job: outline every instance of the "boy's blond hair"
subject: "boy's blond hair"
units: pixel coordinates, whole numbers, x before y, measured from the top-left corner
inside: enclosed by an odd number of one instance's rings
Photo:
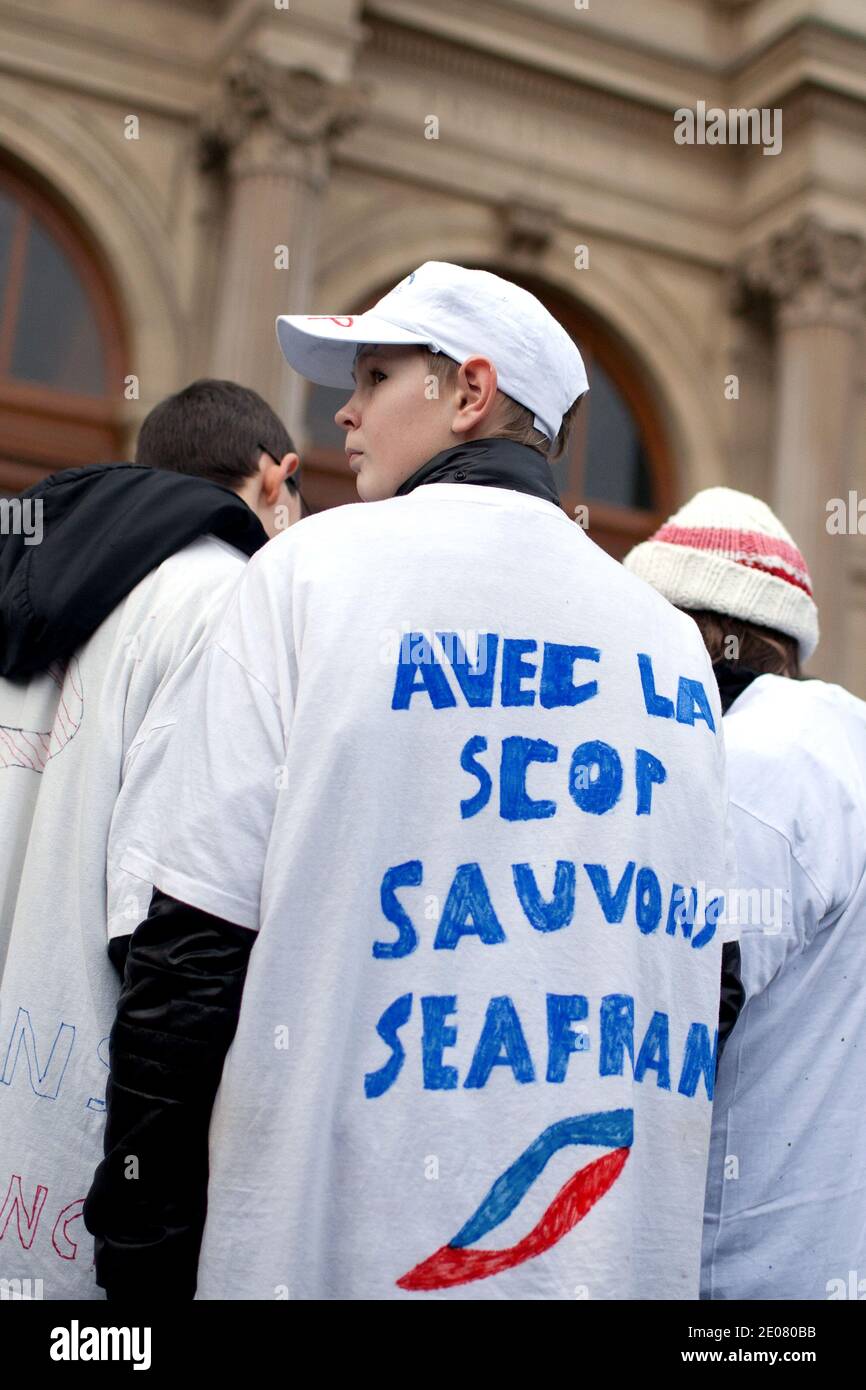
[[[563,417],[560,429],[554,441],[534,427],[534,413],[504,393],[500,392],[507,405],[503,420],[494,437],[508,439],[535,448],[551,461],[560,457],[567,447],[571,428],[583,396],[574,401]],[[443,353],[433,353],[422,347],[426,357],[428,372],[436,376],[443,385],[450,384],[454,380],[460,364]]]

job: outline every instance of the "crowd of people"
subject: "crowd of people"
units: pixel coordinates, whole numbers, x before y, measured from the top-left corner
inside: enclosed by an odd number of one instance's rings
[[[281,315],[277,342],[294,372],[348,393],[337,414],[360,502],[311,515],[299,489],[299,456],[283,422],[252,389],[201,379],[157,406],[142,423],[134,462],[60,470],[24,494],[41,512],[41,538],[0,535],[0,1279],[37,1280],[52,1299],[826,1299],[866,1267],[866,1119],[859,1080],[866,1063],[866,704],[839,686],[801,673],[818,644],[818,616],[805,557],[765,502],[723,486],[700,492],[618,564],[561,507],[553,471],[590,384],[577,345],[532,293],[489,272],[427,261],[362,315]]]

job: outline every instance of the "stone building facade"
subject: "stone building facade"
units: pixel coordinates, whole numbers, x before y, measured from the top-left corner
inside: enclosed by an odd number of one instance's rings
[[[590,534],[618,555],[698,488],[723,482],[759,494],[775,506],[808,556],[822,613],[822,641],[810,669],[866,695],[866,404],[866,8],[861,0],[449,0],[94,0],[0,0],[0,489],[8,497],[55,467],[131,455],[138,422],[157,400],[199,375],[226,375],[256,387],[285,417],[303,450],[309,496],[320,507],[354,498],[332,416],[339,394],[306,388],[282,362],[274,338],[275,313],[358,311],[426,258],[494,268],[539,293],[582,346],[593,387],[569,456],[556,467],[566,508],[588,505]]]

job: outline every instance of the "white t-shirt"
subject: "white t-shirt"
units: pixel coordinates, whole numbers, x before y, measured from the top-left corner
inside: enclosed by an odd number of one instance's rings
[[[257,931],[240,1014],[212,1117],[207,1221],[199,1266],[199,1299],[576,1298],[697,1297],[722,933],[711,892],[726,880],[724,758],[717,690],[697,627],[601,551],[552,503],[505,489],[446,483],[421,486],[407,496],[316,515],[253,558],[192,687],[161,769],[162,833],[132,844],[123,865],[178,899]],[[695,886],[701,905],[679,928],[670,907],[675,885]]]
[[[216,537],[204,536],[169,558],[139,583],[68,662],[24,683],[0,680],[0,961],[5,960],[0,981],[0,1278],[41,1280],[43,1298],[103,1298],[92,1272],[93,1243],[80,1218],[83,1202],[102,1154],[109,1034],[119,991],[119,978],[107,955],[106,871],[112,820],[126,805],[121,794],[126,763],[141,748],[154,758],[191,670],[247,561],[245,555]],[[114,868],[113,885],[117,900],[112,935],[129,934],[147,914],[151,888]],[[146,717],[160,712],[152,738],[145,741]]]
[[[742,969],[746,1002],[722,1056],[714,1112],[703,1253],[702,1297],[720,1299],[822,1299],[866,1296],[866,777],[866,704],[836,685],[766,675],[754,681],[737,699],[724,719],[732,813],[742,891],[750,898],[740,906]]]

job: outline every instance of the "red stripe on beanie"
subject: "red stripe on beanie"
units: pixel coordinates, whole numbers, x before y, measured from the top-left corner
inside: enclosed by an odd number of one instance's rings
[[[785,571],[767,564],[760,560],[738,560],[734,562],[746,567],[759,569],[763,572],[787,581],[800,589],[811,598],[813,593],[807,583]]]
[[[811,597],[812,593],[809,571],[802,553],[790,542],[752,531],[723,529],[684,527],[668,522],[652,536],[650,540],[689,547],[705,552],[714,552],[737,563],[758,568],[795,585]],[[777,557],[797,571],[795,575],[766,563],[765,557]]]

